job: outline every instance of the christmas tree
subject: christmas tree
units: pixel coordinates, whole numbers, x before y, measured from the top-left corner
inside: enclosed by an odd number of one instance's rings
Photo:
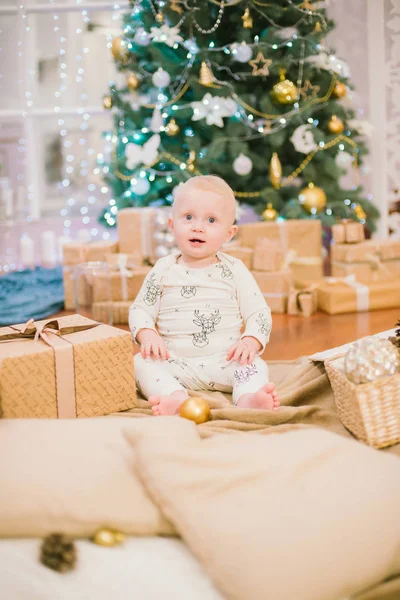
[[[103,104],[114,113],[114,130],[106,133],[109,160],[102,163],[107,183],[114,192],[109,207],[101,216],[102,222],[114,227],[117,210],[129,206],[159,206],[172,204],[174,187],[194,175],[216,173],[230,184],[239,203],[249,204],[266,219],[285,218],[319,218],[327,226],[347,217],[365,223],[373,230],[378,211],[363,195],[358,179],[358,169],[367,150],[363,136],[363,123],[357,120],[348,99],[351,84],[346,63],[338,59],[326,44],[326,36],[335,26],[318,2],[291,0],[207,0],[137,0],[125,15],[122,34],[112,41],[111,51],[125,82],[120,86],[112,82]],[[353,174],[350,189],[341,189],[340,177],[350,170]]]

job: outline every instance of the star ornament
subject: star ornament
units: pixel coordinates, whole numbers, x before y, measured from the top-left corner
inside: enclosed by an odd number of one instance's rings
[[[259,52],[256,58],[249,61],[249,65],[253,67],[252,76],[265,76],[269,75],[269,67],[272,63],[272,60],[264,57],[262,52]]]
[[[300,93],[301,97],[305,100],[310,96],[314,98],[317,97],[318,94],[320,90],[320,86],[316,85],[312,85],[312,83],[308,80],[306,80],[303,87],[301,88],[300,89]]]

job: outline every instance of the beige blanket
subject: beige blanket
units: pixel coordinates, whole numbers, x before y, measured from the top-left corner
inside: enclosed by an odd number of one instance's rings
[[[295,361],[269,363],[271,378],[277,385],[282,405],[276,412],[239,409],[232,406],[229,396],[216,392],[202,393],[212,407],[212,420],[199,426],[178,417],[146,418],[136,434],[127,434],[137,453],[137,472],[152,499],[200,561],[224,597],[234,600],[296,599],[301,600],[395,600],[400,598],[400,463],[394,455],[400,456],[400,445],[381,451],[374,450],[355,440],[341,424],[336,412],[332,392],[323,366],[304,358]],[[138,408],[122,413],[127,417],[144,418],[152,413],[146,401],[141,400]],[[239,432],[253,432],[264,435],[242,436]]]

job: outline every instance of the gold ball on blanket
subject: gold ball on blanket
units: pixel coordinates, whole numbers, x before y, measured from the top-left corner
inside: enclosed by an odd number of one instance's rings
[[[345,357],[345,372],[349,380],[356,384],[361,384],[368,383],[387,376],[391,376],[400,371],[400,356],[397,348],[389,340],[372,337],[365,337],[351,345]]]
[[[199,397],[190,397],[181,404],[179,412],[180,416],[195,422],[196,424],[200,424],[205,422],[209,420],[210,414],[210,408],[208,403],[203,399]]]
[[[327,198],[325,193],[323,189],[317,186],[310,182],[307,187],[303,188],[300,192],[299,197],[300,204],[310,213],[314,214],[320,211],[325,208],[327,202]]]
[[[328,123],[328,129],[331,133],[335,134],[339,134],[343,132],[344,128],[344,124],[342,120],[335,115],[333,115]]]
[[[105,529],[99,529],[95,534],[93,538],[93,542],[98,545],[106,547],[112,547],[117,545],[121,543],[125,540],[125,535],[118,531],[104,528]]]

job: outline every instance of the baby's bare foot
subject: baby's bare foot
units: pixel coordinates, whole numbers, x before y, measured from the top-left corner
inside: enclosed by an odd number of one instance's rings
[[[181,404],[188,398],[188,394],[182,390],[178,390],[167,396],[150,396],[148,400],[152,407],[152,411],[153,415],[157,416],[164,415],[176,415],[178,411]]]
[[[255,393],[251,394],[244,394],[238,399],[237,406],[244,408],[250,408],[271,410],[275,410],[279,408],[280,404],[277,393],[275,389],[275,385],[272,383],[267,383]]]

